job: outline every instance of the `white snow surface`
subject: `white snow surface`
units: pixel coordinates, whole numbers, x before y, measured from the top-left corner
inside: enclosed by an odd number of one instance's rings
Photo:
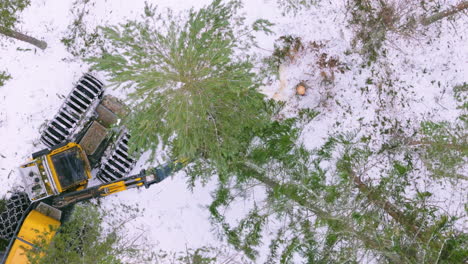
[[[302,141],[310,149],[320,146],[329,134],[338,131],[358,131],[363,135],[376,135],[371,140],[379,147],[384,139],[376,132],[381,126],[372,126],[378,111],[403,123],[409,121],[412,128],[424,119],[440,120],[454,120],[459,113],[452,95],[452,88],[467,81],[468,71],[468,19],[465,15],[454,22],[444,21],[429,29],[426,35],[415,38],[406,38],[391,36],[384,46],[388,51],[386,58],[381,58],[373,69],[375,75],[380,76],[387,73],[395,81],[394,86],[400,93],[398,97],[404,103],[396,103],[391,108],[379,109],[377,94],[371,92],[363,95],[359,91],[373,75],[369,68],[361,69],[357,66],[362,62],[362,57],[351,50],[350,43],[354,33],[346,25],[350,15],[345,13],[344,1],[322,1],[320,5],[295,16],[282,16],[274,0],[246,0],[244,9],[249,22],[259,18],[267,19],[275,23],[273,36],[259,35],[259,53],[268,55],[273,49],[273,41],[283,35],[299,35],[304,43],[311,41],[324,44],[319,51],[306,51],[293,61],[281,65],[279,79],[261,88],[267,95],[286,102],[285,116],[294,115],[298,109],[309,107],[320,107],[320,115],[304,128]],[[40,150],[39,129],[46,119],[51,119],[74,84],[90,67],[84,63],[65,60],[69,55],[60,41],[72,19],[69,11],[74,0],[36,0],[23,14],[20,30],[33,36],[38,36],[48,43],[47,50],[41,51],[24,43],[2,38],[3,45],[0,49],[1,70],[7,70],[13,77],[0,90],[0,174],[1,178],[0,195],[6,194],[21,183],[12,170],[28,159],[32,152]],[[205,186],[197,185],[192,192],[186,189],[186,180],[182,172],[149,189],[129,190],[100,200],[104,207],[112,210],[118,203],[135,204],[145,209],[141,216],[128,224],[128,230],[144,230],[147,237],[159,250],[178,251],[210,245],[224,245],[212,231],[206,206],[210,203],[210,192],[215,188],[215,182],[210,182]],[[109,1],[98,1],[89,16],[90,23],[119,23],[128,18],[137,18],[142,12],[145,0],[113,0]],[[439,186],[425,186],[422,181],[419,188],[436,191],[434,201],[440,201],[440,205],[455,214],[464,216],[463,208],[452,206],[466,203],[467,183],[454,186],[442,181]],[[343,73],[334,72],[333,85],[324,84],[319,68],[314,64],[321,52],[335,57],[350,68]],[[209,0],[155,0],[150,2],[179,11],[208,4]],[[304,97],[295,96],[295,86],[302,81],[310,87]],[[239,204],[232,211],[241,215],[246,209],[246,204]],[[459,222],[460,228],[467,228],[466,215]],[[134,172],[146,166],[144,162],[140,162]],[[445,1],[448,6],[458,1]],[[336,100],[327,100],[327,93]]]

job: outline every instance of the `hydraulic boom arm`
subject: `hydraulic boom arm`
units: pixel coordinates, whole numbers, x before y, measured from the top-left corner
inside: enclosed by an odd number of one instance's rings
[[[98,198],[107,196],[111,194],[137,187],[143,186],[148,189],[152,185],[160,182],[175,172],[179,170],[184,166],[184,162],[176,161],[175,162],[159,167],[146,170],[142,170],[139,174],[126,177],[109,183],[105,183],[82,190],[63,194],[52,199],[52,206],[58,208],[62,208],[80,201],[87,200],[93,198]]]

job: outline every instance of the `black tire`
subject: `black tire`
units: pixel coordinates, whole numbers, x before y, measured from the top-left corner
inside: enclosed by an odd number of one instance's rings
[[[28,211],[27,210],[30,205],[30,201],[26,193],[22,192],[17,192],[12,195],[6,202],[3,210],[0,214],[0,238],[7,240],[10,240],[14,234],[19,223],[24,214]]]

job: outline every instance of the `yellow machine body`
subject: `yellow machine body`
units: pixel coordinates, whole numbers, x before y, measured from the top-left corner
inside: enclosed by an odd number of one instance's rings
[[[34,248],[38,248],[39,247],[38,243],[41,242],[47,245],[49,244],[61,224],[58,220],[44,214],[36,210],[32,210],[25,219],[21,228],[13,243],[7,258],[5,264],[29,264],[26,252]]]

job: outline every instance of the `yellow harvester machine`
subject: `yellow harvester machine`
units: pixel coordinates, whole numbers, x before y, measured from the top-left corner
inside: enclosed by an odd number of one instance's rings
[[[128,176],[135,163],[134,159],[128,154],[128,144],[129,136],[124,127],[118,126],[119,118],[127,113],[127,107],[113,96],[104,95],[104,84],[92,75],[86,73],[78,82],[56,115],[41,132],[41,141],[47,148],[32,154],[31,160],[19,167],[17,171],[23,182],[21,191],[14,192],[6,202],[0,214],[0,238],[10,241],[7,249],[0,254],[1,263],[15,264],[28,263],[25,252],[37,246],[37,240],[45,234],[45,239],[50,241],[61,224],[62,209],[84,200],[102,197],[118,192],[137,187],[148,187],[161,181],[183,166],[182,162],[176,161],[163,166],[142,171],[136,175]],[[99,181],[94,181],[94,174]]]

